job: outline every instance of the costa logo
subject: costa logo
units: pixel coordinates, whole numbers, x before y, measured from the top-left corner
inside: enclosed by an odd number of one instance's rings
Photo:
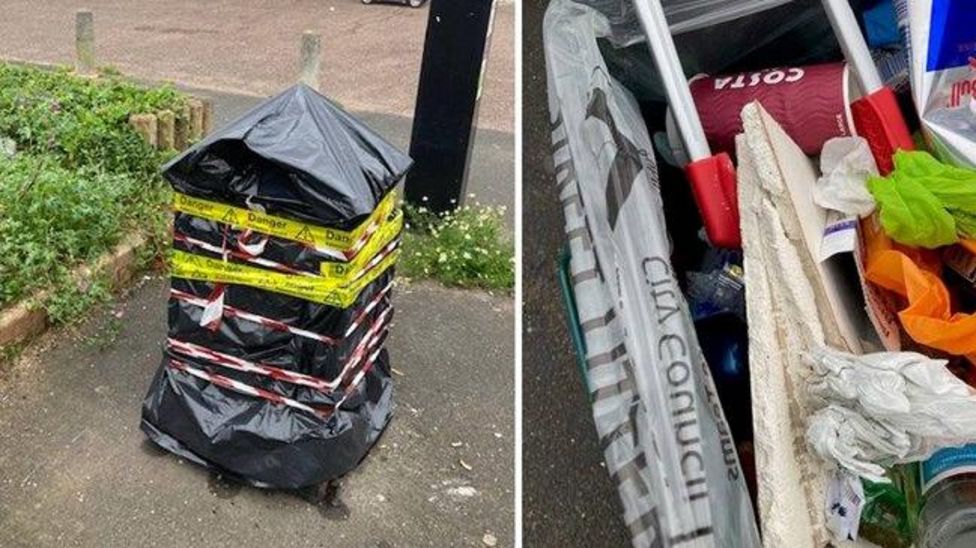
[[[738,89],[757,86],[761,83],[768,85],[776,85],[782,83],[791,83],[799,81],[804,77],[805,73],[804,69],[800,68],[787,68],[741,74],[723,77],[715,77],[714,82],[715,90],[734,89]]]

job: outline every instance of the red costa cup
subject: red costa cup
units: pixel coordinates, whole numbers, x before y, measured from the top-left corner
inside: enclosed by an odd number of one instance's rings
[[[708,142],[713,152],[725,152],[734,156],[736,135],[742,132],[741,109],[749,103],[757,99],[807,155],[818,155],[824,143],[831,138],[856,135],[850,105],[855,96],[846,62],[799,67],[776,68],[723,76],[700,75],[691,79],[689,86]],[[678,131],[669,112],[667,119],[667,133],[676,158],[687,161]]]

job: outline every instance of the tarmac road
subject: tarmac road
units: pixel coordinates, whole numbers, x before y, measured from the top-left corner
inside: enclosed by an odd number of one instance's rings
[[[149,80],[163,80],[234,93],[269,96],[295,82],[301,33],[307,29],[322,33],[322,91],[351,110],[376,112],[412,117],[428,13],[426,4],[421,10],[392,4],[363,5],[360,0],[221,0],[206,2],[195,0],[169,0],[162,2],[118,0],[5,0],[0,25],[0,51],[5,58],[47,63],[74,64],[74,21],[76,9],[91,9],[95,22],[96,61],[99,66],[113,66],[126,75]],[[512,132],[514,127],[514,5],[503,1],[497,9],[478,122],[479,127]]]

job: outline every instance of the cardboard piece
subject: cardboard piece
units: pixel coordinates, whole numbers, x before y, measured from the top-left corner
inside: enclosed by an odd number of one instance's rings
[[[824,344],[859,352],[866,346],[880,345],[863,311],[864,300],[852,253],[842,252],[820,262],[824,230],[828,223],[826,212],[813,203],[812,192],[818,173],[813,164],[758,103],[749,104],[742,111],[744,134],[737,139],[739,209],[741,214],[749,328],[749,352],[759,506],[765,547],[871,546],[861,539],[855,543],[831,539],[823,509],[830,471],[824,462],[808,450],[806,442],[806,419],[819,406],[808,394],[806,377],[810,370],[802,361],[803,350]]]

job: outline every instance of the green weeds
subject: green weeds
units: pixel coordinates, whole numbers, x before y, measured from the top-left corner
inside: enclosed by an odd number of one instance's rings
[[[511,290],[514,286],[514,245],[504,226],[504,209],[477,205],[462,207],[450,214],[435,215],[424,209],[404,206],[408,221],[403,240],[403,253],[398,264],[398,272],[408,277],[435,279],[449,286],[498,290]]]
[[[50,297],[41,303],[55,322],[68,322],[82,315],[91,305],[108,298],[108,284],[97,281],[79,283],[71,274],[76,268],[115,247],[127,233],[139,231],[158,237],[165,233],[169,191],[157,171],[170,153],[160,153],[143,142],[127,123],[130,114],[168,109],[181,114],[186,100],[172,88],[144,89],[116,77],[79,78],[66,71],[48,71],[0,63],[0,274],[0,307],[44,289]]]

